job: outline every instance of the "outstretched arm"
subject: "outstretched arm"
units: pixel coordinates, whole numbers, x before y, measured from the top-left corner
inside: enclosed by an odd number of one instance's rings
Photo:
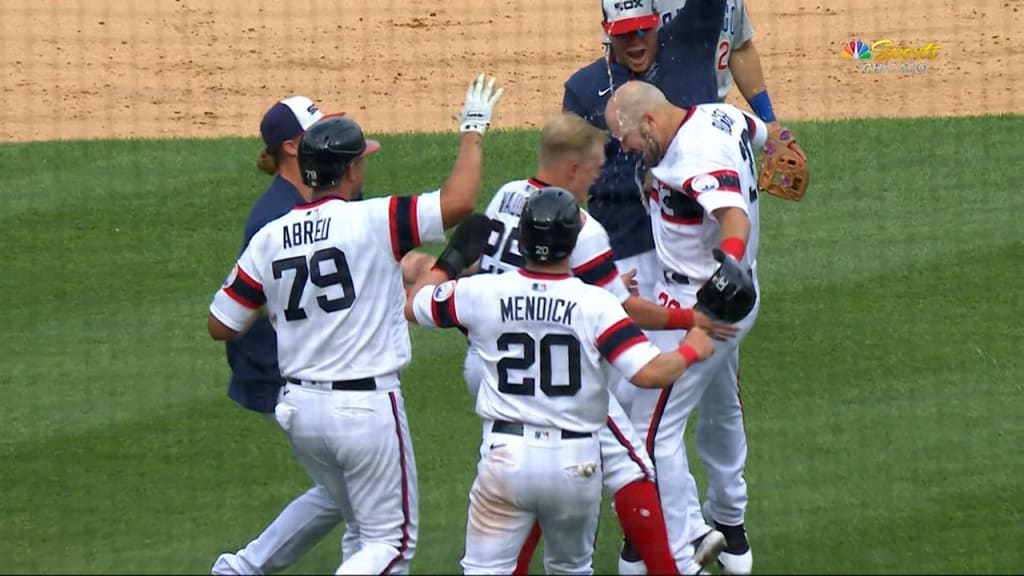
[[[441,209],[443,225],[446,230],[458,224],[476,208],[481,179],[482,161],[482,138],[489,126],[494,106],[503,94],[503,88],[495,89],[495,78],[486,81],[482,73],[470,86],[467,92],[460,127],[462,134],[459,150],[450,175],[441,189]]]

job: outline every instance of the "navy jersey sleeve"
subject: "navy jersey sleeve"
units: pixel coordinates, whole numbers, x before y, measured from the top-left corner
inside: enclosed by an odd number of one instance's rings
[[[232,372],[228,393],[229,397],[248,409],[264,413],[273,413],[282,382],[277,362],[276,333],[268,318],[262,315],[255,320],[249,330],[238,338],[225,343],[227,360]],[[293,186],[278,176],[267,190],[254,204],[246,221],[240,253],[244,252],[254,235],[267,224],[289,211],[305,200]]]
[[[718,86],[716,64],[716,51],[725,11],[725,0],[690,0],[680,13],[665,25],[659,38],[658,60],[662,69],[655,82],[671,103],[683,108],[718,101]]]
[[[563,112],[571,112],[585,118],[588,116],[587,112],[576,96],[569,80],[565,84],[562,108]]]

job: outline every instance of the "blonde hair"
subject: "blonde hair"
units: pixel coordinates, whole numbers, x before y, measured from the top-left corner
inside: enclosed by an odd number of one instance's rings
[[[273,175],[277,174],[279,170],[282,151],[280,147],[272,149],[268,147],[260,152],[256,162],[256,165],[259,170],[269,175]]]
[[[542,130],[540,141],[539,161],[542,166],[550,166],[571,159],[581,158],[590,153],[595,143],[604,143],[608,136],[606,132],[594,126],[576,114],[569,112],[563,112],[549,119]]]

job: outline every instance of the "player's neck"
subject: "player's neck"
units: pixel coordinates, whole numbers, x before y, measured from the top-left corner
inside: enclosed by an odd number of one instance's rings
[[[533,179],[545,185],[563,187],[562,178],[559,177],[558,173],[549,168],[542,165],[537,168]]]
[[[281,163],[278,173],[280,177],[292,184],[299,192],[302,197],[308,202],[313,201],[313,191],[303,184],[297,162],[292,162],[286,161]]]
[[[581,207],[585,207],[586,203],[586,197],[580,198],[572,188],[570,179],[565,176],[564,171],[551,167],[541,165],[537,168],[533,180],[548,186],[555,186],[571,191]]]
[[[684,122],[687,118],[690,112],[689,108],[672,107],[669,111],[669,120],[666,124],[666,129],[670,131],[663,135],[665,143],[670,143],[675,137]]]
[[[568,260],[564,260],[557,263],[547,264],[535,262],[527,262],[524,267],[524,271],[547,275],[566,275],[570,274],[570,269]]]
[[[329,189],[321,190],[312,192],[312,200],[317,201],[327,197],[331,197],[340,198],[349,202],[355,198],[352,190],[341,185],[337,185]]]

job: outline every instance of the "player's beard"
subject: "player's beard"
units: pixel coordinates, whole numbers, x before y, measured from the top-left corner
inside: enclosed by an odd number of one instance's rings
[[[665,152],[663,147],[654,134],[641,128],[641,135],[643,139],[643,158],[647,167],[654,167],[663,159]]]

